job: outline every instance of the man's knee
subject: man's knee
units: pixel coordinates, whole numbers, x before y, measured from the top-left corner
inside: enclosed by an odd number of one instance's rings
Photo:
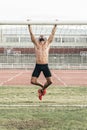
[[[50,85],[53,83],[51,78],[49,79],[47,79],[47,83]]]
[[[36,84],[37,82],[37,80],[33,78],[31,78],[31,84]]]
[[[50,84],[51,86],[52,82],[51,80],[47,82],[49,83],[47,84]]]

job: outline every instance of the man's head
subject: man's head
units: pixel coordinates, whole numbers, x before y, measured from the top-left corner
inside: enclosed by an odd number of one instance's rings
[[[43,42],[41,41],[45,42],[46,40],[46,38],[42,35],[40,35],[39,40],[39,42]]]

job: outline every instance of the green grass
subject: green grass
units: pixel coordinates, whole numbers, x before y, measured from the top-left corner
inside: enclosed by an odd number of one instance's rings
[[[17,86],[2,86],[4,87],[0,87],[0,130],[87,130],[87,107],[86,109],[87,101],[87,87],[56,87],[58,86],[54,87],[52,86],[48,88],[47,93],[43,98],[42,102],[41,100],[40,102],[38,99],[37,93],[38,87],[33,86],[27,87],[29,86],[21,86],[23,87]],[[73,105],[77,105],[78,106],[71,106]],[[54,106],[56,105],[61,105],[59,106]],[[79,106],[78,105],[82,105],[81,107]],[[66,106],[61,106],[64,105]],[[84,106],[85,104],[85,108]]]

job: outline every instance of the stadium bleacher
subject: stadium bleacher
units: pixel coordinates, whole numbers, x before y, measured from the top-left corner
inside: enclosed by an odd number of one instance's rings
[[[59,27],[57,30],[55,37],[51,46],[49,58],[49,63],[51,68],[54,68],[56,65],[56,69],[61,68],[68,68],[73,66],[79,69],[82,65],[82,68],[86,68],[87,64],[87,29],[86,29],[87,27],[73,28]],[[20,63],[20,68],[22,68],[24,64],[28,67],[35,63],[35,56],[34,47],[31,41],[27,27],[24,26],[24,27],[17,26],[17,27],[0,28],[0,65],[2,68],[2,65],[9,65],[12,69],[12,66],[14,66]],[[51,28],[47,29],[43,29],[43,33],[48,37],[51,31]],[[39,34],[39,29],[35,28],[34,27],[34,32],[37,38],[38,38]]]

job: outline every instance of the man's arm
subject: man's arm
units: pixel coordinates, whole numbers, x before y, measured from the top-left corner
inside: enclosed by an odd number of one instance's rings
[[[54,26],[50,35],[48,39],[48,43],[51,43],[52,42],[56,31],[57,25],[54,25]]]
[[[32,34],[32,29],[30,25],[28,25],[28,28],[30,33],[31,39],[34,44],[37,44],[37,41],[33,33]]]

